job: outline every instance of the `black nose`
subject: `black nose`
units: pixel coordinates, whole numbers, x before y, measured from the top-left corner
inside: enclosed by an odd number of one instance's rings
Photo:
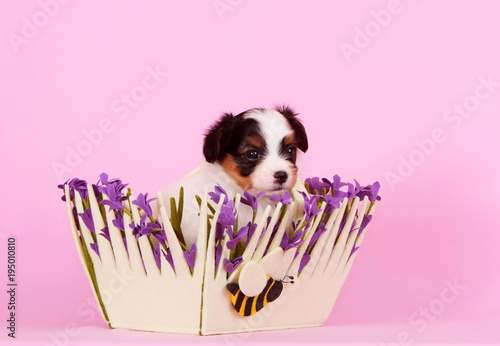
[[[288,176],[287,172],[283,171],[277,171],[276,173],[275,171],[274,177],[279,184],[282,184],[286,182],[288,177]]]

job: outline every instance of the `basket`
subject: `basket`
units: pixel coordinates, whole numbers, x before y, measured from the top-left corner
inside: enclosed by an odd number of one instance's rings
[[[205,335],[315,326],[322,325],[329,315],[341,288],[351,268],[378,200],[378,183],[366,186],[341,183],[337,175],[333,180],[307,179],[303,192],[293,191],[292,195],[274,196],[260,218],[244,225],[237,225],[239,209],[252,207],[253,196],[247,193],[230,201],[219,185],[214,192],[199,199],[199,234],[196,244],[189,249],[183,244],[181,225],[183,196],[181,192],[177,200],[171,199],[170,207],[158,193],[158,218],[155,217],[147,194],[134,198],[129,188],[118,179],[110,179],[103,173],[98,184],[91,184],[79,179],[73,179],[60,186],[63,190],[72,231],[77,250],[92,287],[102,315],[110,327],[137,330]]]

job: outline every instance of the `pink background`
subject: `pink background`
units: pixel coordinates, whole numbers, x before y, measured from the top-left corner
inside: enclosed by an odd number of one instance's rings
[[[107,329],[100,316],[80,313],[81,305],[97,313],[90,287],[78,258],[57,184],[75,176],[95,182],[102,170],[129,183],[135,192],[153,192],[187,173],[200,162],[203,132],[223,112],[288,103],[300,113],[309,135],[310,150],[303,158],[301,177],[341,175],[345,180],[357,179],[363,184],[381,181],[383,197],[351,273],[326,324],[320,328],[247,334],[239,341],[258,343],[314,340],[319,342],[383,344],[454,343],[500,343],[499,206],[500,186],[498,182],[500,93],[499,3],[495,1],[407,1],[336,2],[207,0],[203,1],[73,1],[55,6],[55,0],[0,2],[1,171],[0,190],[0,284],[6,283],[6,236],[15,235],[18,245],[18,342],[29,344],[71,344],[93,342],[149,343],[196,342],[222,343],[229,340],[221,337],[205,338]],[[0,321],[7,319],[5,285],[0,290]],[[132,91],[139,101],[126,109],[120,98]],[[169,73],[156,81],[147,78],[149,68]],[[470,111],[465,117],[450,112],[463,102]],[[455,296],[446,290],[447,282],[457,282],[460,287]],[[85,153],[79,161],[67,155],[72,149]],[[218,14],[213,3],[229,4],[226,12]],[[86,146],[85,132],[95,134],[93,146]],[[489,90],[481,85],[480,78],[493,80]],[[67,171],[57,173],[53,165],[67,165]],[[97,136],[96,130],[103,121],[106,133]],[[2,323],[0,340],[8,340]],[[351,55],[341,51],[350,45]]]

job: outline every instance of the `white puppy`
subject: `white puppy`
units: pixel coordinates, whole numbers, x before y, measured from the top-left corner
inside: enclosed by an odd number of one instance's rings
[[[206,161],[193,172],[161,191],[168,211],[171,197],[178,198],[180,187],[184,187],[184,209],[181,227],[188,247],[196,241],[199,227],[199,207],[195,195],[201,196],[213,191],[215,186],[220,185],[227,193],[230,200],[238,194],[243,195],[244,189],[256,196],[260,192],[267,193],[259,199],[259,209],[267,204],[271,195],[282,195],[293,188],[297,181],[297,151],[307,152],[308,142],[304,127],[298,119],[295,112],[287,106],[271,109],[254,108],[237,115],[226,113],[210,128],[205,137],[203,151]],[[251,215],[251,207],[241,206],[239,214],[240,220],[244,214]]]

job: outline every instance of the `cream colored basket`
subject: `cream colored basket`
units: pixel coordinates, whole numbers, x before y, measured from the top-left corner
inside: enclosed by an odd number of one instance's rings
[[[137,229],[149,222],[155,221],[149,214],[147,197],[140,195],[145,204],[139,204],[130,193],[120,193],[125,186],[118,180],[107,181],[107,176],[100,176],[107,184],[94,185],[75,179],[63,185],[70,222],[76,246],[102,314],[110,327],[138,330],[205,335],[285,328],[319,326],[328,318],[339,292],[350,270],[377,202],[378,186],[357,187],[334,200],[320,194],[314,199],[295,192],[289,201],[273,201],[253,225],[254,231],[252,236],[243,237],[236,248],[227,248],[231,238],[230,231],[216,237],[216,230],[221,214],[231,208],[233,215],[237,216],[238,209],[244,207],[239,196],[233,201],[225,201],[222,195],[216,204],[209,195],[203,196],[200,201],[199,234],[195,252],[184,248],[175,229],[179,221],[169,217],[161,195],[158,199],[159,217],[155,225],[161,225],[149,234],[138,234]],[[283,288],[276,299],[271,302],[271,288],[260,289],[263,272],[267,281]],[[241,290],[234,296],[227,287],[231,283]],[[333,186],[327,196],[340,195]],[[252,297],[247,293],[255,289],[260,291]],[[123,210],[119,210],[114,203],[122,204]],[[310,202],[309,214],[304,206]],[[240,305],[241,315],[234,304]],[[245,308],[250,316],[243,316]]]

